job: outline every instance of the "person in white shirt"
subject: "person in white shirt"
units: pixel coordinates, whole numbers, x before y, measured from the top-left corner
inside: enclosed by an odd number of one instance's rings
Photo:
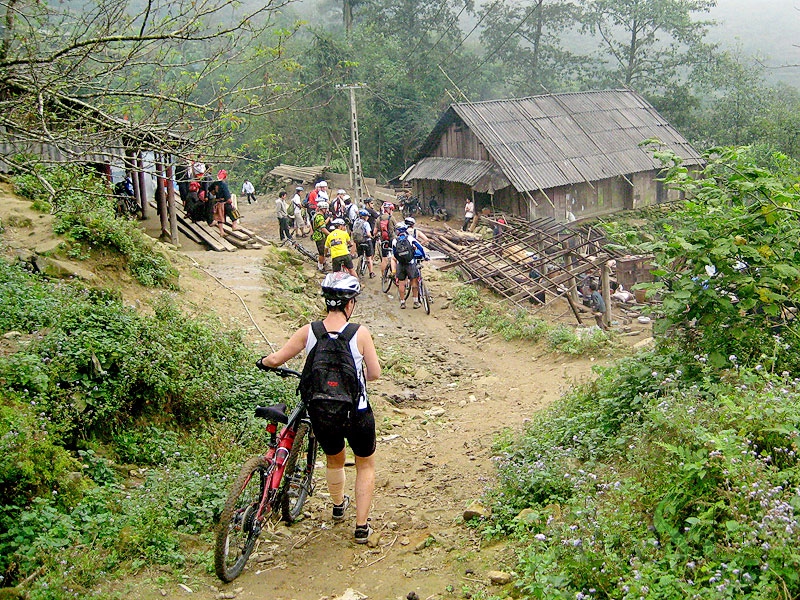
[[[254,186],[250,180],[245,180],[242,186],[242,194],[247,198],[248,204],[257,203],[257,200],[255,194],[255,190]]]
[[[464,213],[464,224],[461,231],[467,231],[473,219],[474,215],[474,204],[471,200],[467,200],[465,204]]]
[[[295,193],[290,201],[294,208],[292,217],[293,221],[293,235],[296,237],[304,237],[309,233],[306,229],[306,212],[302,205],[302,201],[300,195],[305,189],[301,186],[297,186],[295,189]]]

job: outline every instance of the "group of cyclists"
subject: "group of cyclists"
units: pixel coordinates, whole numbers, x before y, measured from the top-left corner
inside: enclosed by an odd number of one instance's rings
[[[390,268],[391,275],[398,283],[401,310],[406,308],[405,294],[406,286],[409,282],[412,288],[413,308],[421,306],[417,298],[420,274],[419,262],[428,258],[424,245],[428,244],[428,238],[416,227],[416,221],[411,215],[398,222],[394,219],[395,205],[390,202],[383,203],[379,213],[374,207],[374,199],[367,197],[359,210],[353,202],[342,202],[337,205],[337,199],[317,201],[315,207],[309,207],[313,214],[311,218],[311,238],[316,244],[318,256],[318,271],[324,271],[326,255],[330,254],[333,272],[340,270],[357,277],[352,258],[365,257],[370,279],[375,277],[373,261],[378,252],[381,259],[381,274]]]

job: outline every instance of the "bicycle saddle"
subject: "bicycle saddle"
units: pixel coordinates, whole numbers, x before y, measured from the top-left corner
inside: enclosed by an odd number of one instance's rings
[[[285,424],[288,423],[288,417],[285,413],[286,409],[286,403],[281,403],[279,404],[267,407],[257,406],[255,410],[255,416],[261,418]]]

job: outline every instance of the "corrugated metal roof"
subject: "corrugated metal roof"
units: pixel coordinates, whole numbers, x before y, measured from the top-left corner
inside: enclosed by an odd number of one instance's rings
[[[471,129],[518,191],[529,191],[598,180],[661,168],[661,164],[639,143],[648,138],[657,138],[682,158],[687,165],[702,164],[702,158],[688,143],[652,106],[636,93],[628,90],[610,90],[537,96],[528,98],[453,104],[450,109]],[[467,183],[481,179],[477,174],[481,164],[491,164],[454,157],[447,158],[429,157],[420,161],[411,174],[414,178],[437,179]],[[438,125],[423,147],[429,150],[437,143],[441,129]],[[426,163],[423,170],[416,170],[430,160],[451,162]],[[449,110],[439,123],[451,118]]]
[[[492,162],[454,158],[428,157],[418,162],[402,179],[409,181],[415,179],[424,179],[439,180],[462,183],[472,186],[482,177],[489,173],[493,167]]]

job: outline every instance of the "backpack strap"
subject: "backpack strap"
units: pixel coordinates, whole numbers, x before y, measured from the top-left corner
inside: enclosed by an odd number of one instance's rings
[[[340,338],[349,344],[353,337],[355,336],[360,325],[353,323],[349,323],[345,328],[339,335]]]
[[[349,323],[337,336],[349,344],[352,339],[361,325],[353,323]],[[319,340],[329,335],[329,334],[322,321],[315,321],[311,323],[311,328],[317,340]]]
[[[318,341],[329,334],[328,333],[322,321],[315,321],[311,323],[311,329],[315,336]]]

